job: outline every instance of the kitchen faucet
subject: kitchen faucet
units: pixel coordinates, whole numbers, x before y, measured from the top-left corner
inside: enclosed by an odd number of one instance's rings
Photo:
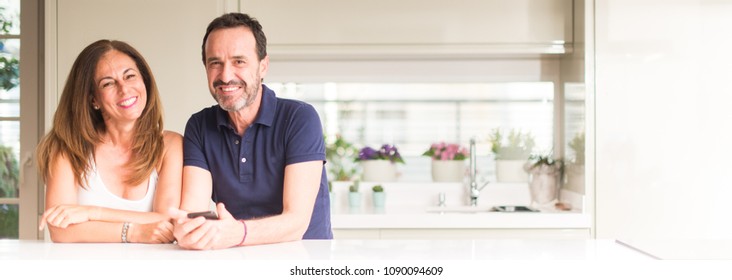
[[[478,187],[478,183],[476,178],[477,168],[476,159],[477,159],[475,138],[474,137],[470,139],[470,180],[469,184],[470,190],[469,194],[470,198],[470,202],[471,206],[477,206],[477,202],[480,192],[489,182],[485,182],[481,187]]]

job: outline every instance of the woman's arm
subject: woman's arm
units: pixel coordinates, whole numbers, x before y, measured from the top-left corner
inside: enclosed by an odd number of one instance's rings
[[[89,221],[81,223],[69,225],[66,229],[48,225],[52,242],[65,243],[80,243],[84,242],[95,243],[114,243],[122,242],[122,234],[124,223],[120,222],[110,222]],[[170,243],[174,241],[173,231],[173,227],[171,223],[167,221],[142,224],[138,223],[130,223],[127,232],[127,242],[134,243]]]
[[[181,203],[182,181],[183,155],[182,136],[176,132],[164,131],[164,138],[165,148],[162,162],[159,171],[159,177],[153,205],[153,211],[161,214],[167,217],[170,208],[179,208]]]
[[[39,229],[48,223],[52,241],[61,242],[119,242],[120,240],[123,222],[131,222],[132,224],[129,230],[130,240],[149,243],[168,242],[172,239],[172,225],[167,221],[168,215],[158,212],[140,212],[114,209],[102,207],[78,205],[77,196],[79,183],[74,180],[70,163],[66,157],[60,156],[52,164],[47,184],[46,209],[42,217]]]

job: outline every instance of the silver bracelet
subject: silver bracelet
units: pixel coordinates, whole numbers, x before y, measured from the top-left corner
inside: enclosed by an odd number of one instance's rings
[[[129,241],[127,237],[127,235],[130,224],[129,222],[124,222],[123,225],[122,229],[121,236],[122,243],[129,243]]]

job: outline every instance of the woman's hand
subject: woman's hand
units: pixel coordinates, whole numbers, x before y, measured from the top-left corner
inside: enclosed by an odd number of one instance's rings
[[[72,224],[77,224],[98,219],[102,208],[95,206],[69,205],[57,205],[47,210],[43,213],[38,230],[43,230],[45,224],[56,227],[65,228]]]
[[[139,243],[172,243],[175,239],[173,233],[173,224],[169,221],[168,220],[145,224],[131,224],[128,230],[128,237],[130,242]]]

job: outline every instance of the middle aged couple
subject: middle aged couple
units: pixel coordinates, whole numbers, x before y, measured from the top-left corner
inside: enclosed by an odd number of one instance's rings
[[[120,41],[100,40],[86,47],[77,57],[67,79],[50,132],[42,139],[37,148],[38,165],[47,186],[45,208],[39,229],[48,228],[53,242],[110,242],[169,243],[175,241],[185,249],[213,249],[305,239],[332,239],[325,161],[325,150],[320,120],[313,107],[303,102],[278,98],[273,91],[262,84],[269,67],[265,35],[259,22],[245,13],[229,13],[214,19],[209,25],[203,38],[202,55],[211,94],[218,104],[193,114],[187,122],[184,135],[163,130],[162,105],[152,71],[141,54],[128,44]],[[189,217],[188,213],[208,210],[211,198],[216,204],[217,218]]]

